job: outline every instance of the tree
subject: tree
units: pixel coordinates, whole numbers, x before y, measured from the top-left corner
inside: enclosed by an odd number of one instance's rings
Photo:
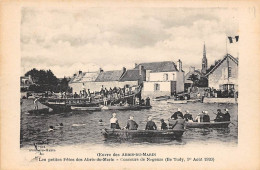
[[[199,80],[198,75],[194,74],[191,74],[188,79],[189,81],[190,79],[193,83],[194,86],[195,84],[195,82]],[[192,83],[191,86],[192,88]]]
[[[33,82],[38,86],[34,86],[30,88],[31,90],[39,92],[39,91],[41,92],[46,91],[50,91],[48,90],[54,91],[55,87],[58,83],[58,81],[57,77],[53,74],[51,70],[46,70],[48,71],[42,70],[38,70],[34,68],[33,69],[29,71],[24,75],[27,76],[31,75]]]

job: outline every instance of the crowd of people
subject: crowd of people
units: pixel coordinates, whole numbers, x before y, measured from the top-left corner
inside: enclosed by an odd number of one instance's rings
[[[191,114],[190,114],[188,110],[186,110],[184,116],[180,108],[177,109],[177,110],[171,117],[168,121],[169,121],[169,126],[165,123],[164,119],[160,119],[161,125],[161,130],[174,129],[178,130],[183,129],[184,129],[184,126],[185,122],[210,122],[210,116],[208,115],[208,111],[203,111],[197,115],[195,119],[194,120]],[[230,121],[230,115],[228,111],[228,109],[224,109],[225,113],[222,113],[220,109],[218,109],[216,115],[216,119],[215,117],[214,122],[221,122]],[[125,127],[121,128],[124,129],[132,130],[136,130],[138,129],[138,125],[134,120],[134,116],[131,115],[128,120]],[[152,116],[148,116],[148,119],[145,128],[145,130],[157,130],[157,127],[155,123],[152,119],[153,119]],[[110,119],[111,129],[121,129],[119,125],[118,120],[116,117],[116,113],[112,113],[113,117]]]

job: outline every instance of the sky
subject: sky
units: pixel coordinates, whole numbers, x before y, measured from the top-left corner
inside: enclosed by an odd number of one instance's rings
[[[96,71],[101,67],[104,71],[111,70],[119,70],[123,67],[129,69],[133,68],[135,63],[165,61],[172,61],[177,63],[178,59],[182,59],[184,70],[186,73],[191,65],[197,69],[201,69],[201,62],[203,54],[203,45],[205,41],[209,67],[216,60],[221,59],[226,53],[226,37],[238,35],[239,27],[239,21],[236,9],[218,8],[110,8],[91,8],[67,10],[63,9],[29,8],[28,7],[21,10],[21,76],[32,68],[43,69],[51,69],[57,77],[71,76],[76,72],[80,70],[85,71]],[[238,43],[228,44],[227,42],[228,52],[236,58],[238,54]]]

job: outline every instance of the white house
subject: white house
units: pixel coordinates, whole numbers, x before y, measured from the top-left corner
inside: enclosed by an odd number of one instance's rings
[[[184,72],[182,69],[182,63],[179,59],[178,64],[179,62],[179,70],[177,67],[175,63],[171,61],[158,62],[144,63],[136,64],[136,68],[143,66],[146,71],[146,79],[143,84],[143,88],[142,95],[144,97],[148,96],[151,97],[155,97],[167,95],[171,95],[175,93],[183,92],[184,90]]]

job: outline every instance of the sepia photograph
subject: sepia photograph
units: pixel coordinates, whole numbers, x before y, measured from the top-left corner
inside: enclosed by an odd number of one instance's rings
[[[259,44],[260,34],[259,5],[255,2],[240,2],[236,3],[220,2],[193,2],[187,3],[163,1],[159,2],[92,2],[60,2],[24,2],[0,3],[1,27],[0,31],[1,49],[0,72],[1,94],[0,102],[1,124],[1,169],[142,169],[256,169],[260,167],[259,136],[259,105],[260,97],[259,82]]]
[[[130,146],[136,142],[140,145],[187,145],[191,143],[216,143],[237,145],[238,135],[238,99],[239,27],[237,9],[217,8],[207,9],[195,8],[127,8],[121,9],[105,8],[89,8],[82,10],[71,10],[24,8],[21,11],[21,98],[21,148],[35,144],[62,145],[78,145],[86,143],[91,143],[103,145],[117,145],[121,143],[126,143]],[[223,17],[222,13],[228,13]]]

